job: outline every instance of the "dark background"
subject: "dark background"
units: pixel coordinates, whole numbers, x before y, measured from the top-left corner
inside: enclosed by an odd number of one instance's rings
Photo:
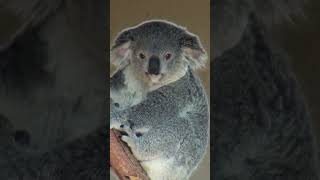
[[[311,0],[306,4],[305,11],[305,18],[294,18],[292,24],[288,23],[282,25],[275,29],[274,37],[276,41],[280,43],[280,46],[284,47],[290,57],[290,63],[294,71],[306,100],[307,105],[312,118],[312,123],[314,131],[317,136],[318,142],[318,147],[320,147],[320,0]]]

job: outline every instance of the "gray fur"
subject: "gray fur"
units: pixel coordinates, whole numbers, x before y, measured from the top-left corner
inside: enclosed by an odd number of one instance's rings
[[[192,70],[193,61],[201,61],[201,59],[185,59],[183,51],[184,46],[190,48],[198,52],[205,53],[197,37],[183,29],[173,24],[162,21],[153,21],[144,23],[136,27],[122,32],[115,41],[115,47],[119,47],[121,43],[125,43],[131,41],[131,50],[134,52],[144,50],[146,54],[151,53],[157,55],[164,51],[170,50],[174,54],[172,59],[167,62],[163,58],[162,61],[161,71],[174,80],[171,82],[162,84],[155,89],[151,86],[144,86],[147,90],[144,98],[134,105],[127,108],[111,109],[111,123],[110,128],[115,128],[126,132],[129,136],[123,136],[122,139],[127,142],[133,153],[145,169],[152,180],[157,179],[171,179],[179,180],[188,179],[192,172],[197,166],[204,155],[208,139],[209,118],[208,101],[203,86]],[[134,69],[130,75],[126,77],[127,81],[133,80],[143,81],[140,79],[135,79],[134,73],[144,72],[143,66],[134,55],[128,57],[129,64],[115,74],[111,79],[111,99],[114,99],[112,95],[114,90],[119,91],[119,86],[124,88],[128,87],[120,81],[114,81],[123,75],[116,74],[123,73],[134,67]],[[127,89],[135,94],[136,90],[140,85],[136,84]],[[173,77],[173,73],[178,71],[182,74],[179,78]],[[131,34],[128,39],[124,40],[123,36]],[[122,97],[127,99],[127,95]]]

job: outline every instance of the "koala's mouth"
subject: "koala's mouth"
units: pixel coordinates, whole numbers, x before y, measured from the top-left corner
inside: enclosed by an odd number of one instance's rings
[[[157,84],[160,83],[164,76],[164,74],[162,73],[155,75],[156,74],[151,74],[147,72],[145,73],[148,78],[153,84]]]

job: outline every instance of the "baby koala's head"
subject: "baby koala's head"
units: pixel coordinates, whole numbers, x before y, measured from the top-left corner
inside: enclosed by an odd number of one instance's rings
[[[119,33],[115,40],[111,50],[111,62],[116,65],[124,64],[129,65],[133,76],[137,76],[143,81],[152,86],[162,86],[180,79],[185,74],[189,67],[195,69],[204,66],[207,56],[205,50],[204,50],[198,37],[185,29],[170,22],[158,20],[147,21],[134,27],[126,29]]]

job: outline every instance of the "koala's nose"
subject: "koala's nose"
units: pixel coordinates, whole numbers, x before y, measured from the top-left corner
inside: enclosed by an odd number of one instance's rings
[[[159,58],[155,56],[151,56],[149,60],[148,71],[149,74],[158,75],[160,72],[160,60]]]

